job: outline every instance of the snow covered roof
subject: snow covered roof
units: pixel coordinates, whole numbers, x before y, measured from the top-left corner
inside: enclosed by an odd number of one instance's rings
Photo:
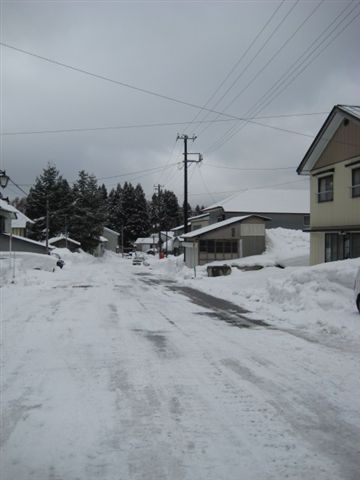
[[[247,218],[256,217],[266,220],[266,221],[271,219],[257,215],[247,215],[245,216],[232,217],[225,220],[207,226],[182,235],[181,239],[185,239],[197,237],[214,230],[230,225],[234,223],[241,222]]]
[[[154,235],[150,237],[140,237],[133,243],[138,245],[143,244],[152,244],[155,242],[153,241],[158,242],[158,234]]]
[[[100,236],[99,239],[99,241],[103,243],[108,242],[108,239],[106,237],[102,236]]]
[[[195,216],[193,216],[189,218],[189,221],[199,219],[204,218],[209,216],[209,213],[205,213]]]
[[[351,120],[360,121],[360,106],[339,105],[335,105],[316,136],[297,169],[297,173],[300,175],[308,175],[311,170],[333,137],[340,126],[344,118],[353,119]]]
[[[50,244],[56,243],[56,242],[64,239],[65,240],[66,240],[66,236],[62,234],[59,235],[55,237],[50,238],[48,242]],[[81,243],[69,237],[67,237],[67,241],[76,245],[81,246]]]
[[[184,225],[182,225],[184,224],[180,225],[171,229],[172,232],[175,232],[179,230],[184,229]],[[192,223],[188,222],[188,226],[192,225],[190,224]]]
[[[15,239],[28,243],[45,247],[45,243],[43,242],[36,241],[31,239],[16,235],[12,235],[12,238]],[[4,233],[2,234],[10,237],[10,234]],[[56,248],[49,245],[49,249],[51,249]]]
[[[29,218],[21,212],[18,209],[16,212],[17,218],[13,220],[11,224],[12,228],[25,228],[27,223],[29,223],[33,224],[34,222]]]
[[[17,217],[18,210],[14,207],[13,206],[8,204],[5,200],[0,199],[0,210],[1,210],[7,213],[10,213],[11,218],[16,219]]]
[[[310,210],[310,193],[306,190],[287,190],[265,189],[255,189],[242,192],[227,198],[205,209],[208,211],[217,208],[222,207],[224,211],[229,212],[268,213],[302,213],[307,214]]]
[[[120,233],[113,230],[107,227],[103,227],[105,228],[103,230],[114,234],[118,236],[120,236]]]

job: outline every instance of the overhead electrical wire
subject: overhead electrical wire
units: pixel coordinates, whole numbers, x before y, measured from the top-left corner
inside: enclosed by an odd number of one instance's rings
[[[222,111],[223,113],[227,111],[229,107],[235,103],[241,96],[255,81],[264,71],[277,57],[282,51],[286,47],[287,47],[292,40],[302,28],[313,16],[320,7],[324,2],[326,0],[320,0],[311,11],[305,18],[291,34],[290,36],[286,38],[280,46],[275,52],[259,70],[251,78],[247,83],[231,100],[225,107]],[[199,136],[209,127],[204,127],[198,134]],[[293,7],[295,9],[296,2]],[[215,119],[218,119],[218,115]],[[214,108],[218,105],[216,104]]]
[[[284,4],[285,0],[282,0],[260,30],[253,39],[249,45],[225,77],[215,89],[208,99],[204,105],[198,112],[194,117],[193,120],[186,125],[185,130],[187,129],[189,125],[193,123],[203,111],[205,107],[207,107],[216,95],[240,64],[260,36],[270,23],[283,4]]]
[[[272,38],[278,31],[282,25],[287,19],[296,7],[300,0],[297,0],[291,7],[287,13],[283,17],[280,21],[263,42],[257,51],[231,84],[216,102],[216,103],[212,105],[212,109],[215,109],[219,104],[238,82],[243,75],[253,63],[259,55],[269,43]],[[211,112],[208,111],[203,118],[204,121]],[[203,132],[199,132],[199,136],[200,134]]]
[[[248,115],[252,116],[258,114],[267,106],[291,84],[319,55],[329,47],[332,42],[336,40],[341,33],[353,23],[360,14],[360,13],[356,14],[320,51],[315,57],[311,58],[309,62],[292,78],[288,82],[281,90],[277,92],[276,97],[272,98],[268,103],[264,104],[264,100],[267,101],[267,96],[274,88],[278,89],[285,76],[293,73],[313,54],[330,35],[336,31],[339,27],[358,7],[359,3],[341,20],[337,24],[325,38],[321,42],[321,43],[311,50],[309,54],[303,59],[303,58],[308,52],[321,38],[327,31],[343,14],[353,2],[350,2],[322,32],[316,38],[295,61],[279,78],[252,107],[248,110],[244,116]],[[207,149],[207,154],[220,148],[245,126],[248,122],[244,123],[240,127],[236,126],[232,127],[228,130]],[[300,65],[296,66],[296,65],[302,58]],[[291,70],[295,65],[295,68],[292,73]],[[259,103],[258,108],[253,108]],[[260,102],[263,98],[263,103]],[[253,120],[251,123],[255,123]]]
[[[17,131],[1,132],[0,136],[36,135],[46,134],[69,133],[101,131],[124,129],[147,128],[170,126],[179,126],[191,123],[189,122],[160,122],[158,123],[141,124],[119,125],[115,126],[91,127],[60,129]],[[284,114],[249,117],[241,117],[237,116],[230,119],[225,119],[209,120],[205,122],[211,123],[226,122],[233,121],[235,117],[238,121],[249,121],[253,119],[266,119],[283,118],[296,117],[309,116],[324,115],[330,112],[314,112],[294,114]],[[201,121],[196,121],[192,123],[198,124]]]

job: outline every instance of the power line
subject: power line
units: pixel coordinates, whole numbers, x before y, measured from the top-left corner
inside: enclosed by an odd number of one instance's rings
[[[245,67],[239,74],[223,94],[217,101],[213,106],[215,109],[217,106],[232,89],[256,59],[258,56],[268,44],[272,38],[277,32],[288,17],[296,7],[300,0],[296,0],[289,10],[284,16],[266,39],[265,39],[260,47],[250,60]],[[209,112],[203,117],[204,121],[208,116]],[[198,134],[200,135],[203,131]],[[223,109],[226,110],[227,108]]]
[[[359,5],[359,2],[333,29],[314,49],[311,49],[334,23],[340,18],[353,2],[350,2],[336,17],[305,50],[288,69],[285,73],[281,75],[277,81],[267,91],[247,112],[246,115],[254,115],[258,114],[276,98],[325,50],[329,47],[332,42],[347,28],[360,14],[355,15],[320,51],[316,56],[309,60],[309,62],[277,93],[275,97],[271,98],[264,106],[264,102],[269,94],[271,96],[274,92],[270,93],[275,87],[275,91],[279,88],[284,81],[283,78],[289,75],[288,73],[290,69],[290,76],[312,55],[331,34],[335,32],[348,16],[352,14]],[[236,129],[236,125],[232,127],[209,147],[208,152],[217,150],[228,141],[243,128],[245,127],[248,122],[247,122]],[[305,56],[310,49],[312,51],[305,57],[299,65],[291,72],[291,69]],[[260,103],[257,108],[255,106]]]
[[[190,121],[185,128],[186,129],[189,125],[195,121],[202,112],[209,104],[229,78],[236,69],[240,64],[257,40],[261,35],[266,28],[270,23],[276,14],[283,4],[285,0],[282,0],[278,6],[254,38],[250,44],[225,77],[212,94],[208,99],[204,105],[198,112],[193,119],[191,123]]]
[[[294,167],[284,167],[264,168],[254,168],[248,167],[250,168],[234,167],[224,166],[206,163],[206,166],[214,168],[243,171],[271,171],[290,170],[294,170]]]
[[[23,190],[20,186],[9,177],[10,182],[23,193],[27,196],[28,194],[27,192]]]
[[[291,34],[280,46],[276,51],[262,67],[257,72],[241,90],[238,94],[236,94],[223,110],[223,113],[228,110],[230,106],[234,104],[237,99],[247,90],[262,73],[274,60],[281,52],[292,40],[301,29],[310,19],[320,7],[325,0],[320,0],[311,11],[299,25]],[[207,127],[198,133],[199,135],[203,133]],[[293,7],[293,10],[297,4],[296,2]],[[291,9],[289,13],[292,11]]]
[[[0,136],[34,135],[41,134],[73,133],[80,132],[102,131],[124,129],[143,128],[147,128],[169,126],[176,126],[187,125],[190,123],[198,124],[203,123],[200,121],[196,121],[192,122],[167,122],[143,124],[136,124],[112,126],[81,128],[58,129],[26,131],[13,131],[0,133]],[[249,121],[253,119],[263,119],[286,118],[293,117],[312,116],[328,114],[330,112],[309,112],[311,113],[288,114],[269,115],[265,116],[251,117],[235,117],[230,119],[219,119],[206,121],[205,123],[213,123],[233,121],[235,118],[240,121]]]

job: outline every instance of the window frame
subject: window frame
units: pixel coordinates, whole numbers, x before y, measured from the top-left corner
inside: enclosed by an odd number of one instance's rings
[[[360,166],[359,166],[351,169],[351,197],[354,198],[359,198],[360,196]],[[358,175],[357,183],[355,185],[355,175]]]
[[[318,203],[322,203],[332,201],[334,200],[334,175],[332,174],[328,174],[330,175],[326,175],[319,177],[318,176],[317,191],[317,197]],[[325,186],[326,190],[322,190],[322,184],[325,183]],[[332,185],[330,189],[327,183],[328,182]]]

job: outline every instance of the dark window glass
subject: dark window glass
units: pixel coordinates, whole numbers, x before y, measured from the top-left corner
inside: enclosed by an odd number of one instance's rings
[[[235,227],[232,227],[231,230],[231,236],[234,237],[236,236],[236,231]]]
[[[200,252],[207,252],[207,241],[203,240],[200,240]]]
[[[353,233],[352,235],[351,233],[351,239],[350,244],[351,244],[350,248],[351,254],[350,252],[351,258],[356,258],[360,257],[360,233]]]
[[[238,242],[236,241],[232,241],[232,253],[238,253]]]
[[[325,262],[340,260],[344,258],[344,236],[336,233],[329,233],[325,235]]]
[[[223,242],[221,241],[217,241],[216,244],[216,253],[223,253]]]
[[[310,224],[310,215],[304,215],[304,226],[309,226]]]
[[[329,175],[327,176],[318,178],[318,202],[323,202],[332,201],[333,199],[333,175]]]
[[[360,168],[356,168],[352,170],[352,197],[360,197]]]
[[[208,253],[214,253],[215,249],[215,244],[214,240],[208,240],[207,244],[209,245],[207,245],[208,251],[207,249]]]
[[[224,244],[224,252],[227,253],[231,253],[231,242],[229,241],[225,241]]]

